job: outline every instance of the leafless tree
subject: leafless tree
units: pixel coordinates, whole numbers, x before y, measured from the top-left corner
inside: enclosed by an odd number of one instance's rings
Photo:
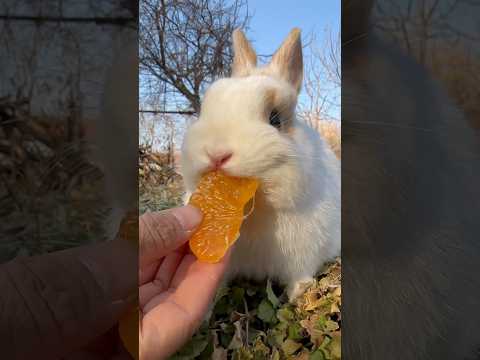
[[[315,37],[311,38],[307,46],[304,77],[304,94],[300,101],[298,114],[300,119],[319,132],[324,138],[338,157],[340,158],[341,154],[341,140],[339,114],[341,102],[340,94],[341,84],[341,43],[340,34],[329,29],[325,29],[325,38],[319,43]]]
[[[157,117],[148,116],[150,115],[145,113],[139,113],[140,143],[144,146],[155,151],[159,151],[168,155],[168,161],[170,165],[173,165],[173,160],[177,133],[183,128],[180,125],[172,114],[161,114],[161,121],[159,121]]]
[[[247,28],[249,19],[248,8],[245,0],[235,0],[228,2],[224,0],[143,0],[140,9],[140,36],[139,45],[141,81],[141,90],[148,103],[159,105],[161,111],[178,111],[197,113],[200,108],[200,97],[206,85],[218,77],[228,74],[232,57],[230,33],[237,27]]]
[[[118,32],[136,27],[136,19],[131,13],[135,2],[120,0],[91,0],[90,5],[69,0],[12,0],[0,2],[0,109],[0,232],[1,262],[19,254],[33,254],[60,249],[87,241],[86,234],[94,239],[103,237],[102,223],[109,211],[100,186],[103,181],[101,170],[86,157],[86,120],[93,120],[99,113],[98,99],[103,89],[102,75],[112,52],[108,45]]]
[[[313,128],[318,129],[319,121],[332,120],[339,120],[334,114],[339,111],[340,105],[341,71],[341,59],[340,38],[339,33],[334,33],[331,29],[327,29],[325,39],[320,43],[315,39],[311,39],[308,46],[309,50],[305,63],[304,84],[304,100],[300,102],[299,111],[300,116]]]
[[[373,25],[380,35],[395,43],[409,55],[431,71],[432,75],[442,82],[449,93],[466,114],[471,125],[476,129],[480,129],[479,113],[480,93],[478,89],[480,58],[476,49],[480,36],[480,30],[470,26],[462,26],[460,19],[464,19],[464,15],[478,12],[480,1],[476,0],[410,0],[406,1],[394,0],[377,0],[374,10]]]
[[[480,34],[475,34],[463,30],[457,26],[458,20],[456,16],[459,11],[465,11],[465,7],[480,6],[480,0],[451,0],[447,1],[435,0],[383,0],[375,2],[374,15],[374,22],[375,28],[387,36],[403,48],[421,64],[425,65],[433,58],[431,48],[438,39],[447,40],[452,44],[456,44],[460,40],[480,41]]]

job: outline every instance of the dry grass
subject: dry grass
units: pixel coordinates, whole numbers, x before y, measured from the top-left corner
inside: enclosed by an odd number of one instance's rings
[[[341,159],[341,126],[337,122],[329,121],[318,121],[318,130],[322,137],[326,140],[328,144],[334,152],[337,158]]]
[[[149,185],[147,184],[140,187],[139,196],[139,212],[142,214],[148,211],[159,211],[181,205],[184,192],[183,184],[179,176],[176,180],[167,184]]]
[[[69,132],[65,120],[45,117],[33,116],[25,108],[28,101],[8,98],[0,98],[0,244],[1,254],[0,263],[21,255],[33,255],[50,252],[97,241],[104,239],[103,222],[108,212],[103,194],[103,175],[99,169],[86,158],[86,144],[81,133],[74,137]]]
[[[182,202],[182,197],[184,193],[184,189],[181,176],[177,173],[174,166],[166,155],[161,153],[155,152],[149,147],[141,146],[139,150],[139,210],[141,214],[147,211],[159,211],[180,205]]]

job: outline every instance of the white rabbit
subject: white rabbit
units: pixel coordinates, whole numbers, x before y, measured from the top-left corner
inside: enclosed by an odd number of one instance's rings
[[[336,157],[317,132],[295,119],[295,108],[303,77],[302,49],[299,29],[293,29],[273,57],[270,63],[263,67],[256,67],[256,54],[242,32],[236,29],[233,34],[234,59],[232,69],[232,77],[218,80],[211,85],[204,97],[199,118],[187,130],[182,147],[181,166],[188,197],[195,188],[200,176],[206,171],[217,168],[231,175],[259,178],[260,185],[255,197],[253,213],[243,222],[239,238],[234,246],[227,280],[237,276],[243,276],[259,280],[268,277],[287,285],[288,299],[293,300],[303,293],[315,274],[325,262],[340,254],[340,164]]]

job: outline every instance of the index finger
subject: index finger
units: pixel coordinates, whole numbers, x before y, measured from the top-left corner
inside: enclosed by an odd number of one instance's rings
[[[145,266],[164,257],[169,253],[175,250],[187,241],[191,233],[200,223],[202,219],[202,213],[196,208],[190,205],[184,206],[157,212],[146,213],[139,217],[139,245],[140,267]]]

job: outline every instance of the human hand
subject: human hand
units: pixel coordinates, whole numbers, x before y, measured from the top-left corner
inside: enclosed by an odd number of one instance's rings
[[[188,230],[193,228],[201,221],[201,214],[195,208],[188,206],[162,212],[145,214],[140,219],[139,239],[140,249],[132,242],[121,238],[112,241],[31,257],[18,258],[0,266],[0,287],[2,291],[0,306],[3,310],[0,329],[2,348],[5,358],[25,359],[38,358],[61,358],[72,359],[127,358],[128,354],[120,343],[116,326],[120,317],[135,305],[139,290],[141,315],[139,340],[142,359],[162,358],[173,352],[190,337],[200,323],[213,297],[223,274],[228,256],[219,264],[205,264],[197,262],[194,256],[188,253]],[[141,269],[138,277],[136,269]]]
[[[194,255],[189,252],[187,241],[192,231],[201,223],[202,213],[191,205],[186,206],[155,213],[147,213],[141,216],[139,221],[140,233],[140,249],[139,296],[140,316],[139,337],[140,359],[144,360],[155,359],[162,359],[172,354],[193,335],[194,331],[198,328],[206,313],[224,273],[228,259],[228,253],[219,263],[211,264],[199,262]]]
[[[2,291],[0,298],[1,317],[0,326],[0,341],[3,359],[99,359],[128,358],[128,354],[122,346],[118,336],[116,324],[125,311],[136,304],[138,296],[138,248],[135,242],[119,238],[114,240],[31,257],[18,257],[11,261],[0,265],[0,287]]]

